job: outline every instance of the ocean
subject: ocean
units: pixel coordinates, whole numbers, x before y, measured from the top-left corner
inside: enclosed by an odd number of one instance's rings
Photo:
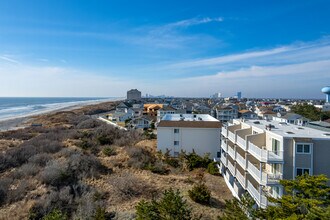
[[[50,111],[63,109],[69,107],[90,104],[96,103],[104,101],[111,101],[121,99],[119,98],[28,98],[24,98],[0,97],[0,120],[5,120],[20,117],[39,114]]]

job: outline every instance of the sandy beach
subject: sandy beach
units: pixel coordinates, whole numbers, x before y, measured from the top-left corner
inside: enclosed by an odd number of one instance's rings
[[[29,121],[31,121],[34,117],[51,113],[53,113],[61,111],[69,111],[77,109],[91,105],[94,105],[109,102],[124,100],[121,98],[117,98],[119,99],[114,99],[108,100],[110,99],[99,100],[95,100],[91,101],[81,102],[68,106],[50,109],[45,110],[37,112],[10,118],[0,119],[0,132],[5,131],[14,130],[26,127],[29,125]]]

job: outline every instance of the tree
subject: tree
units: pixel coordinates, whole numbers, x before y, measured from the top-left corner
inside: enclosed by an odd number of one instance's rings
[[[255,210],[252,206],[256,203],[248,193],[245,193],[239,200],[235,198],[231,200],[226,200],[224,214],[220,217],[217,219],[222,220],[231,220],[235,219],[244,220],[249,220],[248,215],[252,219],[256,218],[255,217]]]
[[[205,204],[205,205],[210,203],[211,196],[211,192],[210,191],[205,184],[201,182],[196,185],[190,190],[188,192],[190,198],[194,201],[201,204]]]
[[[269,197],[269,201],[276,204],[273,206],[269,206],[264,210],[260,210],[260,216],[267,218],[271,217],[271,215],[273,219],[330,219],[330,212],[329,208],[330,202],[330,187],[327,186],[328,178],[324,175],[314,176],[310,176],[307,174],[298,177],[294,180],[281,180],[280,182],[283,186],[286,193],[280,198],[275,198]]]
[[[311,176],[306,174],[298,177],[294,180],[281,180],[280,183],[284,186],[285,194],[280,198],[276,198],[268,197],[269,201],[274,204],[264,209],[258,208],[252,208],[254,203],[253,199],[249,198],[249,196],[243,196],[240,201],[236,199],[228,201],[226,201],[224,215],[218,218],[223,220],[236,219],[289,219],[293,220],[312,219],[330,219],[330,188],[327,184],[328,179],[325,175]]]
[[[149,202],[143,200],[139,202],[136,208],[137,220],[152,220],[156,219],[165,220],[174,220],[179,219],[186,220],[191,219],[191,211],[186,202],[180,194],[179,190],[174,191],[174,189],[164,190],[162,198],[158,201],[154,199]]]
[[[291,107],[291,111],[297,114],[303,115],[302,116],[312,120],[312,121],[325,120],[330,118],[330,112],[323,112],[319,109],[312,105],[306,104],[308,103],[302,103],[304,104],[295,105]]]

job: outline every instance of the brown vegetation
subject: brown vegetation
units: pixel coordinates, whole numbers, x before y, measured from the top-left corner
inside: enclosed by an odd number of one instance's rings
[[[39,219],[55,210],[64,213],[71,219],[92,219],[101,210],[116,219],[133,219],[135,215],[135,206],[142,199],[148,200],[161,195],[163,190],[171,187],[180,190],[193,209],[194,217],[202,214],[205,219],[212,219],[219,215],[223,207],[224,200],[232,198],[222,178],[206,174],[204,176],[204,180],[212,195],[209,205],[205,206],[193,202],[188,195],[188,191],[194,184],[200,181],[198,173],[206,171],[202,170],[184,171],[181,166],[171,166],[172,162],[180,164],[177,160],[167,163],[163,156],[156,153],[156,140],[144,140],[143,132],[135,131],[123,131],[105,124],[93,118],[90,114],[108,111],[114,107],[114,103],[105,103],[105,104],[90,106],[80,109],[39,116],[34,118],[36,123],[42,123],[43,127],[30,127],[19,130],[0,133],[0,219]]]

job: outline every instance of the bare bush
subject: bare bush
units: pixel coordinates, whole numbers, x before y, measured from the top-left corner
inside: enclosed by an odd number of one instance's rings
[[[110,198],[113,199],[117,202],[123,201],[142,196],[146,196],[147,197],[151,196],[157,192],[154,188],[149,185],[144,181],[133,174],[129,172],[125,172],[120,174],[114,175],[112,175],[109,181],[109,185],[110,184],[114,187],[115,191]]]
[[[77,128],[80,129],[87,129],[99,127],[101,124],[101,122],[95,119],[94,119],[87,117],[88,118],[83,118],[85,119],[81,121],[77,124]]]
[[[152,154],[151,152],[142,148],[133,146],[131,147],[125,147],[125,149],[129,157],[128,161],[128,165],[131,167],[133,167],[139,169],[143,169],[147,167],[150,164],[154,163],[156,160],[156,159]]]
[[[53,160],[48,162],[45,168],[40,174],[40,180],[44,183],[55,186],[59,186],[67,183],[69,179],[70,175],[68,171],[68,163],[65,161],[64,161]]]
[[[30,157],[28,161],[29,161],[29,163],[35,164],[39,166],[45,166],[48,161],[52,159],[51,158],[50,154],[44,153],[40,153],[42,154],[33,155],[35,156]]]
[[[9,188],[13,181],[13,179],[12,178],[8,178],[4,177],[6,178],[1,178],[0,181],[0,206],[4,204],[5,204],[6,200],[7,200]]]
[[[20,179],[24,177],[30,176],[34,176],[42,169],[39,166],[33,163],[28,163],[24,164],[16,170],[17,171],[13,173],[13,177],[16,179]]]
[[[30,191],[35,187],[27,180],[20,180],[17,184],[17,186],[8,190],[7,195],[7,202],[10,203],[11,203],[22,200],[26,195],[29,191]]]

